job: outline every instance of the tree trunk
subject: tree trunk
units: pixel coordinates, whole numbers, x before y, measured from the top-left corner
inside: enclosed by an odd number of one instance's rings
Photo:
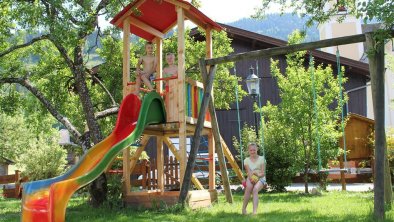
[[[87,123],[89,130],[89,135],[92,140],[94,144],[98,144],[102,139],[100,128],[94,115],[94,109],[86,82],[86,78],[85,71],[83,63],[82,50],[80,46],[77,46],[74,50],[74,67],[73,72],[75,79],[75,86],[77,90],[80,99]],[[89,187],[89,191],[91,195],[90,203],[95,207],[99,206],[106,200],[107,194],[107,182],[106,178],[104,174],[103,174],[92,182]]]
[[[372,33],[366,33],[366,40],[368,52],[369,67],[371,78],[371,88],[373,101],[373,105],[375,124],[375,160],[374,199],[374,216],[376,220],[384,220],[385,216],[384,201],[384,183],[385,153],[385,130],[384,126],[385,118],[385,106],[384,85],[384,45],[376,42]]]
[[[107,193],[108,189],[107,184],[107,180],[105,174],[103,173],[95,180],[91,183],[89,187],[90,199],[90,204],[94,207],[99,207],[106,199],[107,201]]]
[[[385,190],[384,192],[385,204],[387,205],[391,205],[392,201],[392,189],[391,174],[390,169],[389,162],[387,158],[387,153],[386,151],[385,158],[385,167],[384,186]]]
[[[308,173],[309,169],[307,168],[309,168],[307,164],[305,164],[304,173],[304,179],[305,193],[309,193],[308,180]]]

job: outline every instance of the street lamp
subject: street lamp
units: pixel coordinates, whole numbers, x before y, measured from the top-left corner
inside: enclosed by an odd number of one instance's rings
[[[251,66],[249,69],[249,74],[246,80],[246,82],[249,94],[255,100],[257,99],[260,93],[259,87],[260,85],[260,80],[256,74],[254,72],[254,68]]]
[[[251,66],[249,69],[249,74],[246,80],[246,82],[249,94],[255,102],[257,102],[259,98],[260,90],[260,80],[256,74],[254,72],[254,68]],[[258,130],[257,121],[258,123],[257,117],[257,113],[255,113],[254,116],[254,121],[256,133],[256,138],[258,138]]]

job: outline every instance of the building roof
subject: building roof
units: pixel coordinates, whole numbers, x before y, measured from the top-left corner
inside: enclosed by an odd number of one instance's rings
[[[196,8],[189,2],[181,0],[136,0],[128,5],[111,20],[111,24],[123,29],[123,21],[128,18],[130,21],[130,32],[148,41],[152,41],[157,35],[165,34],[177,24],[177,15],[176,8],[180,7],[184,9],[185,17],[197,25],[205,29],[210,28],[219,31],[223,29],[220,25],[213,21]]]
[[[16,163],[11,160],[4,157],[0,156],[0,163],[4,163],[8,165],[12,164]]]
[[[371,124],[375,124],[375,121],[374,120],[358,114],[354,113],[348,113],[349,120],[356,119],[354,120],[359,120],[363,122],[366,122]]]
[[[260,45],[266,48],[278,47],[287,46],[289,42],[274,38],[264,35],[249,31],[231,26],[219,23],[226,31],[229,37],[252,42],[256,45]],[[340,62],[342,66],[344,66],[346,71],[351,71],[352,73],[361,75],[369,79],[370,77],[369,69],[369,65],[366,63],[350,59],[344,57],[340,57]],[[315,61],[327,64],[332,64],[336,66],[336,55],[335,55],[318,50],[311,50],[312,55],[315,57]]]

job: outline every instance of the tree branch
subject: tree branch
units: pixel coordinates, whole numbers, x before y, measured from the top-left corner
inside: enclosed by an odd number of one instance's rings
[[[109,1],[107,0],[101,0],[97,7],[96,8],[95,14],[98,15],[99,11],[100,11],[108,5]]]
[[[74,64],[73,60],[69,57],[66,49],[60,44],[51,36],[50,35],[48,39],[55,45],[55,46],[58,50],[65,61],[70,69],[73,70],[74,70]]]
[[[118,106],[118,105],[112,95],[106,87],[99,78],[98,78],[94,75],[93,75],[91,70],[87,69],[87,71],[91,77],[93,81],[97,82],[99,85],[109,97],[111,101],[113,107]]]
[[[44,40],[49,38],[49,35],[45,34],[47,35],[44,35],[34,38],[30,41],[26,43],[20,45],[16,45],[11,47],[5,51],[0,53],[0,57],[2,57],[18,49],[30,46],[31,45],[38,41]]]
[[[65,116],[61,115],[51,103],[48,99],[46,99],[44,95],[36,88],[25,78],[3,78],[1,79],[0,80],[0,84],[8,83],[11,84],[17,83],[23,86],[27,89],[44,105],[54,118],[64,125],[67,129],[72,135],[75,139],[78,144],[81,144],[81,139],[80,141],[81,134]]]
[[[111,115],[116,114],[118,113],[119,109],[119,107],[115,107],[107,109],[106,110],[95,113],[95,118],[98,119],[104,118]]]

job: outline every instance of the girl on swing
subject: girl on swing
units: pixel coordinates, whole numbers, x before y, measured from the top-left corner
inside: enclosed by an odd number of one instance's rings
[[[254,216],[257,212],[259,198],[258,194],[261,189],[266,185],[265,170],[265,166],[266,162],[264,157],[257,154],[257,150],[258,148],[256,143],[249,143],[248,146],[249,157],[245,159],[244,164],[247,173],[246,186],[244,192],[244,198],[242,210],[242,214],[246,214],[247,212],[246,210],[251,194],[253,195],[253,214]]]

